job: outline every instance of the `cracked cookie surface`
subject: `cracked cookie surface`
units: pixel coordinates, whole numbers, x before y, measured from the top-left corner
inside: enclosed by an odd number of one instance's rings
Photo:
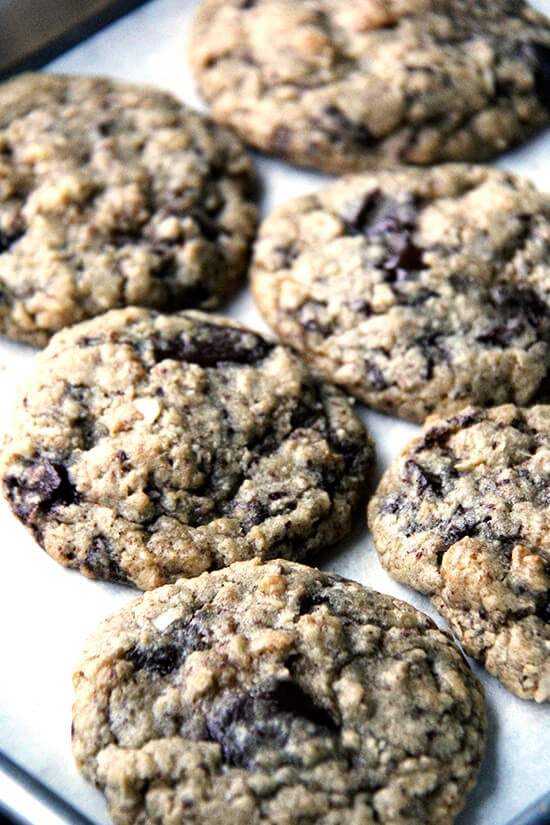
[[[365,480],[374,461],[372,442],[342,392],[312,377],[301,357],[230,320],[193,311],[164,316],[144,309],[130,308],[111,312],[58,333],[37,357],[37,369],[21,392],[0,460],[3,490],[15,514],[30,529],[41,546],[58,561],[93,577],[131,583],[147,590],[183,575],[191,576],[253,556],[302,558],[347,533],[353,509],[364,493]]]
[[[30,74],[17,77],[0,86],[0,331],[9,337],[42,346],[56,330],[115,307],[138,305],[159,309],[212,308],[236,289],[247,267],[249,247],[256,229],[257,211],[253,202],[253,168],[238,137],[163,92],[114,80],[44,74]]]
[[[529,181],[493,167],[450,164],[428,170],[388,171],[345,177],[313,195],[300,197],[276,209],[261,225],[251,268],[252,291],[262,313],[283,341],[298,349],[320,373],[372,407],[419,422],[435,410],[444,414],[470,403],[483,406],[511,402],[523,405],[535,399],[547,401],[550,357],[550,196],[537,191]]]
[[[526,409],[505,405],[492,409],[469,408],[447,419],[432,418],[427,422],[422,437],[411,442],[386,472],[369,506],[369,522],[382,563],[395,578],[429,595],[436,608],[444,615],[467,654],[481,660],[489,671],[521,698],[550,701],[550,406],[541,405]]]
[[[484,160],[523,140],[548,123],[550,111],[550,21],[523,1],[457,0],[299,0],[204,0],[196,17],[189,50],[199,88],[218,120],[231,124],[248,143],[294,163],[331,172],[350,171],[405,163],[424,164],[464,160]]]
[[[106,794],[110,813],[117,825],[187,822],[207,825],[303,825],[312,821],[321,825],[449,825],[475,780],[483,752],[485,713],[481,688],[450,638],[429,619],[409,605],[329,573],[278,559],[262,564],[255,560],[161,588],[135,601],[100,625],[88,642],[74,675],[73,746],[78,768]]]

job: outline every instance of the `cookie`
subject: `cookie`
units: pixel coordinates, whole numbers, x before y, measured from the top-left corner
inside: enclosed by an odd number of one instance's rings
[[[337,383],[369,406],[419,422],[435,410],[445,414],[471,403],[482,406],[513,402],[522,405],[547,394],[550,365],[550,196],[538,192],[530,182],[499,169],[481,166],[450,164],[428,170],[406,169],[345,177],[316,194],[299,198],[280,207],[262,223],[251,269],[252,288],[260,310],[282,340],[299,350],[323,376]]]
[[[188,47],[198,86],[217,120],[232,125],[249,144],[295,164],[331,172],[354,171],[403,163],[428,164],[449,161],[483,161],[524,140],[548,123],[550,112],[550,20],[520,0],[378,0],[202,0]]]
[[[256,230],[257,211],[253,201],[253,169],[240,141],[230,132],[189,109],[168,94],[114,80],[27,73],[0,85],[0,333],[36,345],[44,345],[56,330],[118,306],[137,305],[172,311],[187,307],[211,308],[236,289],[246,268],[250,243]]]
[[[467,653],[483,662],[487,670],[518,696],[542,702],[550,698],[550,406],[541,405],[526,409],[508,405],[492,409],[468,408],[452,417],[429,419],[421,437],[411,442],[386,472],[369,507],[369,521],[382,564],[395,578],[427,594],[446,619]]]
[[[75,758],[82,773],[106,794],[111,816],[118,825],[134,823],[196,823],[200,825],[303,825],[310,822],[319,825],[449,825],[475,780],[483,750],[485,715],[481,688],[449,637],[413,607],[334,575],[278,559],[264,564],[254,560],[161,588],[138,599],[101,624],[90,639],[74,675],[73,741]]]
[[[4,493],[15,514],[30,529],[43,548],[59,562],[94,577],[132,583],[144,589],[252,557],[301,559],[347,533],[352,513],[363,493],[366,477],[374,459],[371,440],[342,392],[311,377],[303,360],[283,346],[272,343],[234,321],[191,311],[168,316],[132,307],[112,312],[58,333],[38,357],[36,371],[22,391],[4,447],[0,468]]]

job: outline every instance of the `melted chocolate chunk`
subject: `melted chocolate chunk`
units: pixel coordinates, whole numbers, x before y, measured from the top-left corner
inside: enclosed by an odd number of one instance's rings
[[[411,274],[416,273],[424,268],[423,254],[424,250],[417,246],[411,238],[417,226],[418,198],[408,195],[400,201],[390,197],[386,197],[378,190],[373,190],[345,218],[345,226],[347,233],[353,235],[362,234],[369,238],[380,236],[388,249],[388,256],[382,264],[388,282],[398,282],[410,278]]]
[[[207,650],[212,644],[211,634],[205,622],[206,611],[200,609],[189,619],[177,620],[168,626],[163,634],[163,638],[170,640],[165,643],[154,647],[142,648],[138,646],[132,647],[126,654],[125,658],[133,664],[135,668],[156,672],[163,676],[167,675],[182,665],[191,652]]]
[[[203,329],[207,330],[208,336],[198,341],[190,340],[181,337],[165,340],[158,336],[154,342],[154,353],[157,361],[171,359],[196,364],[202,367],[214,367],[221,363],[254,364],[262,360],[273,349],[273,345],[250,333],[231,327],[219,327],[215,325],[203,324]]]
[[[474,512],[465,511],[460,504],[456,512],[441,525],[442,536],[445,542],[445,547],[448,548],[462,539],[466,537],[473,537],[478,536],[483,525],[489,521],[488,516],[481,519]]]
[[[142,648],[138,646],[134,646],[127,651],[124,658],[132,664],[136,670],[144,670],[158,673],[161,676],[165,676],[175,670],[181,663],[181,652],[174,644],[169,644],[156,648]]]
[[[93,538],[91,545],[82,563],[82,567],[90,572],[97,578],[126,584],[130,581],[113,557],[113,548],[108,538],[102,535],[98,535]]]
[[[450,417],[445,425],[434,425],[427,432],[416,448],[415,453],[419,453],[434,446],[443,446],[446,442],[457,430],[471,426],[479,422],[483,416],[483,411],[476,410],[468,413],[460,413]]]
[[[58,504],[67,505],[74,503],[78,498],[77,490],[70,481],[67,469],[63,464],[50,462],[47,458],[40,458],[26,466],[18,476],[5,475],[3,480],[7,496],[11,502],[13,510],[20,519],[25,522],[34,518],[38,510],[47,511]]]
[[[408,480],[415,483],[418,496],[428,490],[437,496],[440,496],[442,491],[442,479],[438,476],[424,468],[410,458],[405,464],[405,468]]]
[[[246,506],[246,515],[243,521],[242,528],[243,533],[247,533],[255,526],[263,522],[267,519],[271,517],[271,511],[269,506],[261,502],[249,502]]]
[[[321,591],[319,592],[307,592],[302,598],[300,602],[300,615],[310,614],[317,607],[324,605],[329,605],[330,601],[328,596],[325,592]]]
[[[408,234],[404,232],[389,238],[392,255],[383,262],[383,269],[389,275],[386,279],[389,283],[396,282],[400,282],[410,278],[411,274],[418,272],[424,268],[423,255],[423,250],[414,243]]]
[[[335,730],[336,726],[327,711],[320,707],[294,681],[280,681],[273,689],[258,692],[254,694],[231,697],[210,714],[207,721],[207,733],[212,740],[220,744],[225,762],[233,766],[249,768],[253,765],[259,751],[269,748],[282,748],[287,742],[291,734],[293,723],[300,720],[326,732]]]

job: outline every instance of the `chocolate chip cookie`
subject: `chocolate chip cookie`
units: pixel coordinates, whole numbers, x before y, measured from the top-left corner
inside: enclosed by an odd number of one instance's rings
[[[511,402],[521,405],[548,397],[550,362],[550,196],[538,192],[530,182],[499,169],[482,166],[451,164],[426,170],[407,169],[346,177],[311,196],[300,197],[280,207],[262,223],[252,265],[252,288],[261,311],[282,340],[299,350],[321,373],[370,406],[419,422],[434,410],[446,413],[470,404],[487,406]]]
[[[300,559],[347,533],[353,509],[361,497],[373,458],[372,442],[342,392],[313,378],[299,356],[230,320],[191,311],[168,316],[137,308],[116,310],[58,333],[38,357],[36,371],[22,392],[3,451],[1,467],[3,490],[14,512],[55,560],[93,577],[131,583],[148,590],[183,575],[192,576],[248,557]]]
[[[548,123],[550,114],[550,20],[521,0],[306,0],[203,0],[195,20],[189,51],[199,87],[218,121],[231,124],[248,143],[296,164],[332,172],[353,171],[402,163],[425,164],[464,160],[484,160],[525,139]]]
[[[413,607],[332,574],[277,559],[263,564],[253,560],[167,586],[141,597],[101,624],[89,641],[74,674],[73,744],[76,761],[82,773],[106,794],[110,813],[117,825],[136,823],[218,825],[303,825],[310,822],[319,825],[449,825],[475,780],[483,750],[485,715],[481,688],[449,637]]]
[[[437,609],[446,617],[466,652],[482,661],[487,669],[517,695],[543,702],[550,698],[550,406],[541,405],[526,409],[506,405],[488,410],[469,408],[447,419],[429,419],[421,438],[414,440],[387,470],[369,507],[369,521],[383,566],[396,578],[429,595]]]
[[[247,266],[249,247],[256,228],[252,167],[240,141],[231,133],[182,105],[171,95],[113,80],[31,73],[15,78],[0,86],[0,334],[41,346],[56,330],[115,307],[134,305],[171,310],[188,307],[212,308],[236,288]]]

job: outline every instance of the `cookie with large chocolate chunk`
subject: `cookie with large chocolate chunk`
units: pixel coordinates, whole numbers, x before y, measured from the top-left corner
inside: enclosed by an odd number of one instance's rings
[[[58,333],[37,357],[36,371],[22,391],[0,461],[3,490],[15,514],[31,529],[38,542],[59,562],[94,577],[127,582],[147,590],[183,575],[192,576],[248,557],[300,559],[347,533],[353,509],[363,494],[366,476],[373,462],[372,442],[342,392],[311,377],[304,362],[288,348],[272,343],[234,321],[191,311],[168,316],[137,308],[113,311]]]
[[[343,178],[316,194],[299,198],[276,209],[262,224],[252,264],[252,288],[261,311],[282,340],[299,350],[320,372],[370,406],[419,422],[434,410],[446,413],[470,403],[484,406],[513,402],[521,405],[548,397],[550,362],[550,196],[538,192],[530,182],[499,169],[482,166],[451,164],[427,170],[388,171]]]
[[[0,334],[41,346],[56,330],[112,308],[133,305],[172,310],[189,307],[212,308],[236,289],[247,266],[249,249],[256,227],[252,166],[237,136],[181,104],[167,93],[106,79],[28,73],[0,85]]]
[[[136,823],[216,825],[283,825],[449,825],[474,783],[483,753],[485,714],[481,688],[449,636],[411,606],[330,573],[279,560],[263,563],[253,560],[167,586],[141,597],[101,624],[89,640],[74,675],[73,743],[75,759],[82,773],[106,794],[110,813],[117,825]]]
[[[550,114],[550,20],[521,0],[255,0],[203,0],[195,20],[189,51],[199,87],[218,121],[231,124],[248,143],[296,164],[332,172],[353,171],[404,163],[427,164],[449,161],[483,161],[524,140],[548,123]]]
[[[369,522],[383,566],[396,578],[429,595],[436,608],[443,614],[467,653],[482,661],[487,669],[517,695],[541,702],[550,700],[550,406],[541,405],[526,409],[506,405],[493,409],[467,408],[449,419],[430,418],[421,437],[412,441],[386,472],[369,507]]]

